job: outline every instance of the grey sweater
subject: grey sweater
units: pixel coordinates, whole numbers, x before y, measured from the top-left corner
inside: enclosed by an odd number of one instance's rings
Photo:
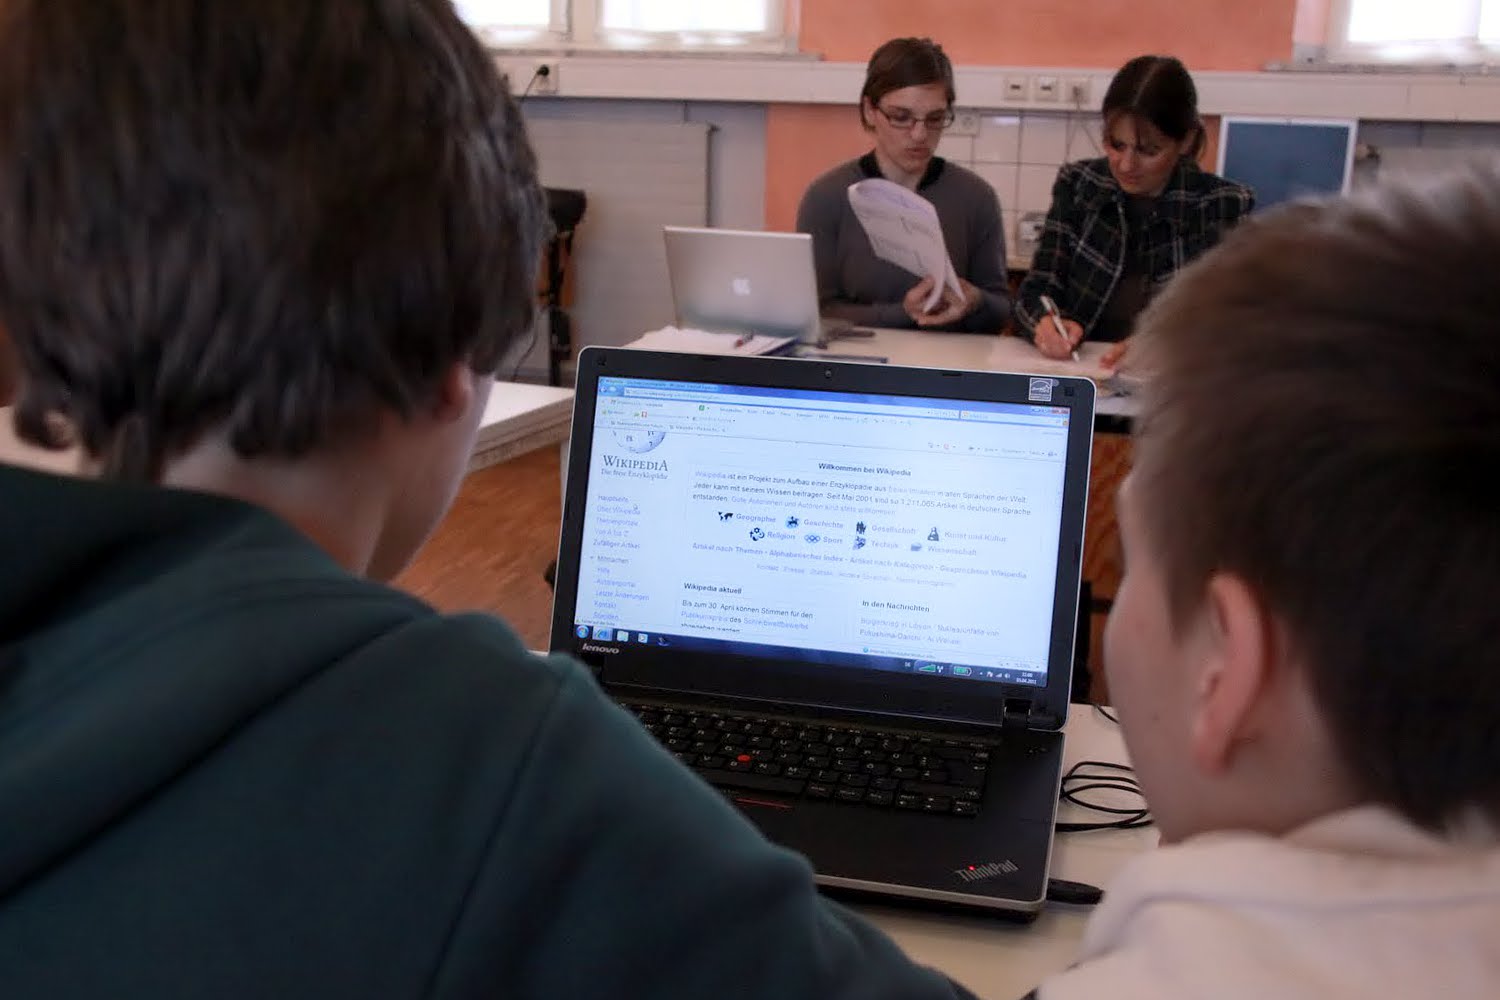
[[[906,313],[901,301],[919,279],[903,269],[876,257],[867,236],[848,202],[847,187],[865,178],[881,176],[873,153],[831,169],[811,184],[798,207],[797,230],[812,234],[821,311],[826,316],[845,319],[862,326],[910,329],[916,325]],[[935,206],[957,275],[977,286],[984,296],[977,310],[947,329],[974,332],[998,332],[1009,317],[1005,243],[998,197],[986,181],[970,171],[935,156],[916,190]]]

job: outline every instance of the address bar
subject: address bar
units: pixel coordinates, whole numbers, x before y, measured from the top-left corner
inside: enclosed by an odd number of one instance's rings
[[[759,406],[773,406],[778,409],[837,410],[876,415],[940,417],[959,420],[960,411],[946,408],[876,404],[853,404],[835,401],[800,399],[780,399],[773,397],[721,394],[682,394],[667,390],[625,388],[624,395],[628,397],[650,398],[689,403],[705,403]]]
[[[784,399],[771,403],[777,397],[751,396],[739,394],[700,394],[643,388],[626,388],[623,394],[628,397],[658,399],[688,404],[720,404],[765,407],[772,404],[777,408],[827,411],[834,410],[856,414],[936,418],[968,421],[1065,427],[1068,421],[1066,416],[1049,416],[929,407],[880,404],[852,404],[836,401],[801,399]]]

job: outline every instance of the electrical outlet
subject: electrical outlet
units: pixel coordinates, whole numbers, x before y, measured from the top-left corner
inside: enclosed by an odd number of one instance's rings
[[[1082,78],[1072,78],[1068,80],[1067,86],[1066,97],[1069,104],[1078,109],[1086,108],[1091,102],[1091,82],[1087,77]]]
[[[530,93],[534,95],[557,95],[559,86],[559,66],[554,62],[539,62],[533,66],[530,84]]]
[[[1015,241],[1017,254],[1024,258],[1032,257],[1037,247],[1045,224],[1046,212],[1024,212],[1020,217],[1016,226]]]
[[[977,112],[969,110],[958,110],[955,115],[954,123],[946,130],[945,135],[964,137],[977,135],[979,128],[979,116]]]
[[[1059,100],[1059,92],[1060,84],[1057,76],[1037,76],[1034,81],[1032,97],[1034,101],[1054,103]]]
[[[1029,100],[1029,79],[1024,76],[1014,76],[1005,78],[1004,87],[1004,98],[1007,104],[1026,104]]]

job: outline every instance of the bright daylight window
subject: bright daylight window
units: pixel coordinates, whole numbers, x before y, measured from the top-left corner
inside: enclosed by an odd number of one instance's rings
[[[461,16],[489,42],[499,46],[543,45],[582,48],[649,49],[743,49],[763,52],[791,50],[795,33],[794,16],[797,0],[569,0],[455,0]]]
[[[1500,62],[1500,0],[1335,0],[1330,57],[1339,62],[1390,62],[1468,65]]]

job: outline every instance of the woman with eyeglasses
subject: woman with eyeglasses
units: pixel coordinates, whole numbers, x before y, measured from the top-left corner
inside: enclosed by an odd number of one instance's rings
[[[870,59],[859,107],[862,124],[873,140],[873,151],[826,173],[811,184],[798,208],[797,229],[812,235],[822,314],[869,327],[998,332],[1009,315],[1001,209],[995,192],[981,177],[934,154],[940,138],[954,119],[955,90],[951,62],[938,44],[926,38],[900,38],[884,43]],[[918,279],[905,269],[877,258],[848,201],[847,188],[856,181],[880,176],[917,192],[934,205],[963,293],[946,290],[930,312],[923,309],[932,289],[931,279]]]
[[[1111,368],[1122,362],[1137,315],[1176,272],[1214,245],[1225,232],[1254,207],[1251,189],[1204,171],[1196,163],[1205,141],[1193,79],[1178,58],[1146,55],[1130,60],[1115,76],[1103,100],[1104,157],[1063,165],[1054,184],[1053,199],[1029,273],[1018,290],[1014,326],[1047,357],[1063,359],[1084,339],[1116,343],[1102,359]],[[1048,314],[1043,298],[1050,297],[1061,316],[1061,326]]]

